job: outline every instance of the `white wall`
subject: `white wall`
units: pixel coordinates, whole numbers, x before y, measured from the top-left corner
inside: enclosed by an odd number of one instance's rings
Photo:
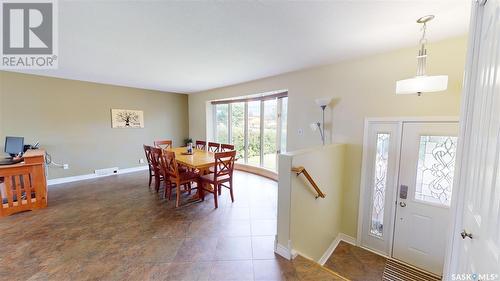
[[[211,100],[259,93],[288,88],[289,98],[288,135],[288,151],[314,146],[320,144],[319,133],[309,130],[309,124],[321,118],[321,112],[314,102],[316,97],[330,97],[334,99],[331,110],[328,110],[326,118],[329,135],[335,142],[346,143],[346,186],[342,199],[344,217],[342,223],[342,232],[356,237],[358,199],[361,168],[363,121],[367,117],[404,116],[443,116],[458,115],[466,48],[466,36],[428,44],[429,53],[427,74],[449,74],[449,86],[447,91],[437,94],[430,94],[419,97],[415,95],[396,96],[394,92],[396,80],[414,76],[416,71],[416,62],[417,46],[387,53],[294,72],[236,85],[189,95],[189,111],[190,137],[203,139],[206,135],[206,102]],[[305,132],[301,137],[297,133],[300,128]]]

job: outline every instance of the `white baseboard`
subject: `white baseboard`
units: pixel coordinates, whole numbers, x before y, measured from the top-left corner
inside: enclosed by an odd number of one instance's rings
[[[279,255],[288,260],[291,260],[293,257],[291,252],[287,247],[280,244],[276,244],[275,247],[275,253]]]
[[[343,233],[339,233],[336,238],[335,238],[322,256],[319,260],[318,263],[323,266],[333,253],[336,248],[341,241],[354,245],[356,245],[356,239],[350,236]]]
[[[53,185],[72,182],[90,179],[92,179],[109,176],[116,175],[116,174],[103,175],[99,175],[92,173],[94,174],[88,174],[61,178],[51,179],[47,181],[47,185]],[[123,174],[140,171],[147,170],[149,166],[145,165],[144,166],[130,167],[132,168],[119,169],[117,174]]]
[[[338,237],[340,237],[341,242],[342,241],[350,244],[356,246],[356,238],[353,237],[345,234],[344,233],[340,233],[339,232]]]

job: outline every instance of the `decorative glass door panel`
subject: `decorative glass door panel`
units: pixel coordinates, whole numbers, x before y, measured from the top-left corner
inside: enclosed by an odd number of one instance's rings
[[[375,122],[367,124],[363,156],[363,200],[361,213],[362,215],[362,227],[359,234],[361,245],[374,251],[387,255],[389,254],[392,237],[393,221],[394,193],[396,181],[397,169],[397,160],[400,143],[400,124],[397,122]]]
[[[457,137],[451,136],[421,136],[419,148],[415,196],[416,200],[450,206],[451,202],[452,189],[456,155]]]
[[[385,193],[387,181],[388,161],[389,151],[390,133],[378,133],[377,138],[375,162],[375,168],[373,180],[373,186],[372,209],[370,233],[377,236],[381,237],[383,234],[384,212],[385,200]]]

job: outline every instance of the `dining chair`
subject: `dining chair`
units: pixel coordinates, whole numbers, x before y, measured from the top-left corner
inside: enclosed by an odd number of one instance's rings
[[[172,140],[157,140],[159,141],[154,141],[154,146],[158,148],[165,149],[171,149],[173,147],[173,143]]]
[[[222,152],[234,150],[235,146],[231,144],[221,144],[220,147],[220,151]]]
[[[155,180],[155,188],[156,192],[159,192],[160,184],[164,179],[163,175],[160,172],[160,159],[162,155],[162,148],[150,147],[150,151],[152,167]]]
[[[203,190],[214,194],[214,200],[215,208],[218,208],[218,193],[220,193],[220,187],[223,186],[229,189],[232,202],[234,202],[233,185],[233,180],[234,164],[236,153],[236,151],[232,151],[222,152],[215,152],[214,169],[214,173],[204,175],[200,176],[201,188],[201,197],[204,201]],[[226,182],[229,185],[221,185]],[[212,190],[211,185],[214,185]]]
[[[168,181],[172,184],[170,188],[176,188],[176,207],[179,207],[180,203],[181,185],[189,185],[189,191],[191,191],[191,183],[196,181],[198,189],[200,187],[199,174],[193,171],[189,170],[180,174],[178,165],[175,158],[175,153],[172,151],[164,151],[161,161],[165,161],[164,162],[163,166],[165,170],[165,174],[169,177]]]
[[[203,141],[197,140],[195,146],[195,148],[201,150],[205,150],[206,148],[206,141]]]
[[[150,187],[151,185],[152,179],[155,175],[154,174],[154,170],[152,162],[151,147],[147,145],[143,145],[147,162],[148,163],[149,175],[149,182],[148,186]]]
[[[219,152],[220,150],[220,144],[218,143],[212,142],[208,142],[208,151],[211,152]]]

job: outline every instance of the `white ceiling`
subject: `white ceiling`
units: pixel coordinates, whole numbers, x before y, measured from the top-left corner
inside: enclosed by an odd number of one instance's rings
[[[42,75],[173,92],[190,93],[257,79],[309,67],[390,50],[417,44],[420,28],[415,22],[416,18],[428,14],[436,14],[436,19],[429,23],[428,38],[432,41],[465,34],[468,28],[470,0],[437,0],[309,1],[290,2],[280,1],[233,2],[221,1],[59,1],[59,69],[28,72]]]

